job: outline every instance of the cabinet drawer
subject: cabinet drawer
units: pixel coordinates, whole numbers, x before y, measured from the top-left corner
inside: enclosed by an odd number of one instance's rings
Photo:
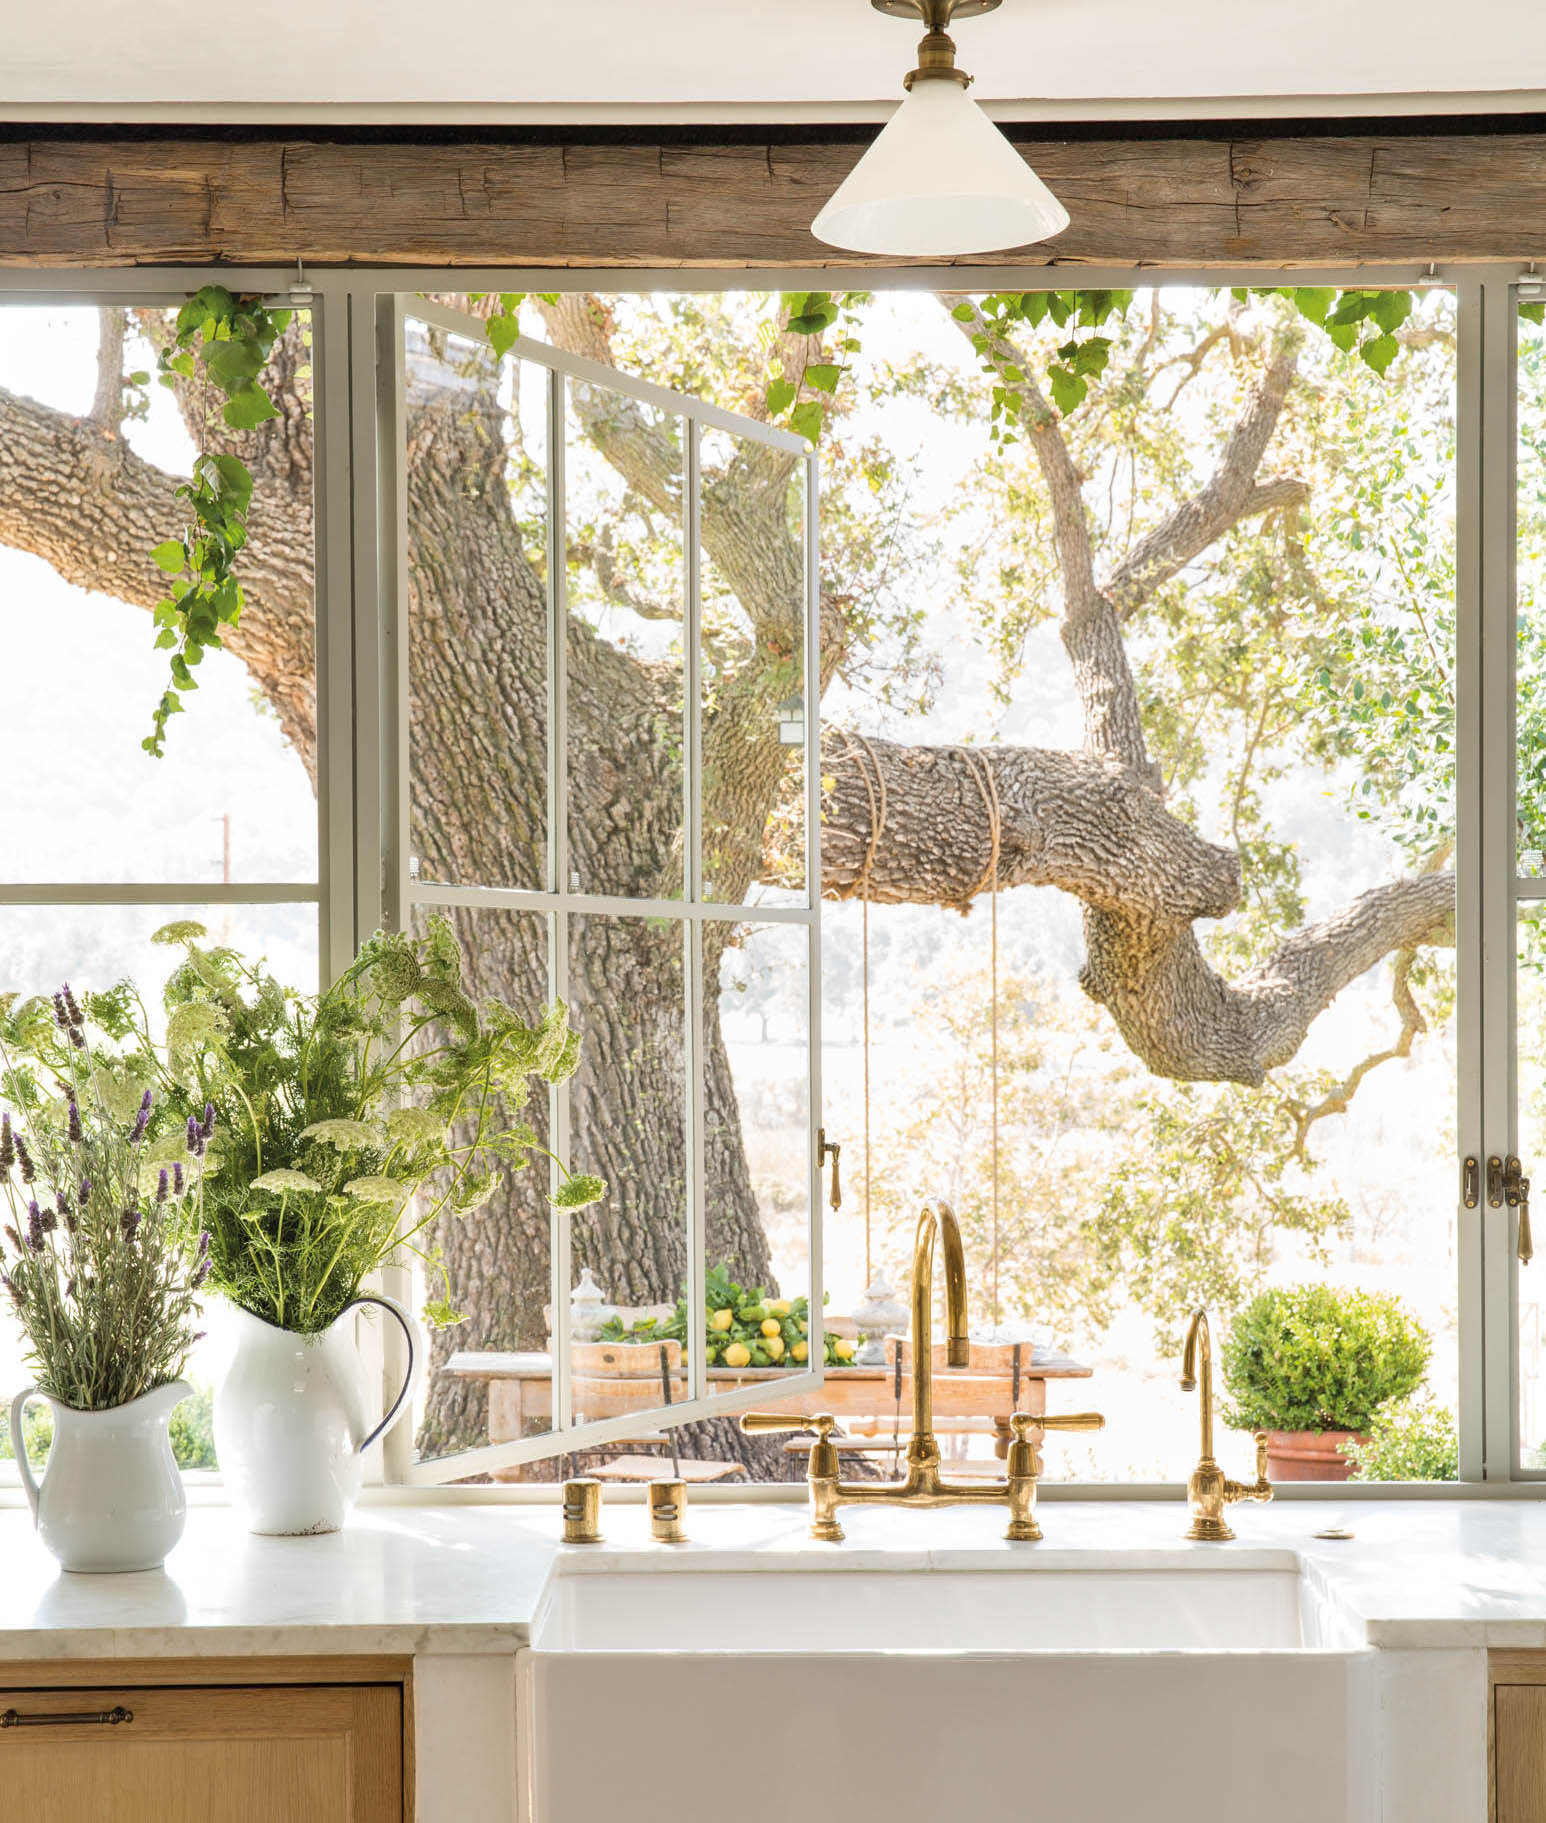
[[[401,1686],[391,1685],[250,1687],[116,1687],[0,1689],[0,1811],[32,1823],[352,1823],[403,1823],[403,1723]]]

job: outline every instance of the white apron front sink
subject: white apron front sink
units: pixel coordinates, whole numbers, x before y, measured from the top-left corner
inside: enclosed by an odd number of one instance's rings
[[[608,1816],[663,1823],[721,1811],[741,1823],[786,1823],[799,1814],[839,1814],[860,1823],[939,1823],[971,1814],[1065,1816],[1083,1823],[1194,1823],[1200,1790],[1247,1809],[1254,1823],[1364,1823],[1372,1814],[1369,1652],[1303,1580],[1291,1553],[1251,1565],[1186,1556],[1173,1568],[1019,1568],[924,1570],[646,1569],[588,1573],[578,1559],[562,1559],[534,1628],[529,1676],[534,1816],[542,1823],[591,1823]]]

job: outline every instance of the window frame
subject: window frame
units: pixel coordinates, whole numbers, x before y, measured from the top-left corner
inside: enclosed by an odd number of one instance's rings
[[[1514,1052],[1513,681],[1516,298],[1536,275],[1522,260],[1450,265],[1405,261],[1345,266],[1238,261],[1209,267],[1079,266],[1080,284],[1226,287],[1235,284],[1446,286],[1456,294],[1456,850],[1457,1082],[1455,1175],[1461,1480],[1450,1484],[1346,1484],[1337,1499],[1545,1497],[1546,1473],[1519,1466],[1516,1218],[1508,1208],[1465,1210],[1460,1193],[1461,1160],[1517,1149]],[[315,483],[320,958],[325,977],[391,912],[390,825],[396,718],[379,489],[386,429],[376,390],[383,299],[440,291],[801,289],[825,278],[827,268],[392,267],[299,269],[191,266],[11,271],[0,276],[0,303],[129,304],[175,302],[212,279],[314,311]],[[1045,289],[1057,284],[1060,268],[1007,262],[999,266],[865,267],[866,289]],[[399,1432],[384,1458],[367,1466],[381,1502],[545,1500],[555,1491],[539,1487],[417,1488],[402,1458],[412,1442]],[[1046,1482],[1047,1499],[1176,1499],[1182,1484]],[[187,903],[184,886],[80,888],[89,902]],[[703,1489],[697,1499],[801,1499],[800,1487]],[[198,889],[201,902],[264,902],[275,888]],[[0,887],[0,904],[48,900],[53,887]],[[1325,1488],[1309,1482],[1279,1489],[1280,1498],[1325,1498]],[[384,1378],[400,1371],[388,1336]]]

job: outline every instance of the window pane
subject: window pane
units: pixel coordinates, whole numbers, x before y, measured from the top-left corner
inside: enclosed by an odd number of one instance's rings
[[[856,895],[877,822],[873,903],[823,904],[825,1124],[845,1145],[846,1208],[823,1224],[833,1313],[851,1318],[875,1269],[906,1298],[918,1200],[944,1195],[963,1223],[981,1396],[948,1440],[951,1472],[1002,1473],[993,1437],[1018,1384],[1006,1350],[1022,1346],[1019,1399],[1107,1414],[1104,1433],[1047,1438],[1048,1476],[1184,1482],[1199,1453],[1198,1399],[1179,1387],[1181,1347],[1193,1307],[1210,1309],[1225,1472],[1249,1478],[1252,1430],[1362,1429],[1375,1419],[1453,1438],[1457,1377],[1453,899],[1453,299],[1424,291],[1384,373],[1307,323],[1293,301],[1179,287],[1139,291],[1125,316],[1109,318],[1110,364],[1075,404],[1052,369],[1078,326],[1016,318],[1011,331],[1053,412],[1081,486],[1096,585],[1124,606],[1106,646],[1064,620],[1058,511],[1030,439],[991,433],[994,381],[938,300],[888,297],[863,308],[854,412],[886,462],[832,460],[823,477],[823,562],[861,588],[874,544],[849,551],[867,487],[904,474],[910,503],[955,502],[928,523],[950,584],[909,598],[889,623],[900,643],[915,611],[911,667],[829,687],[827,713],[854,737],[824,749],[824,886]],[[1230,1334],[1267,1317],[1255,1300],[1302,1289],[1327,1322],[1297,1363],[1318,1389],[1309,1411],[1224,1374]],[[1227,518],[1199,548],[1183,531],[1245,421],[1281,383],[1282,404],[1252,479],[1278,506]],[[1155,812],[1154,840],[1181,842],[1221,883],[1211,904],[1170,867],[1127,818]],[[1400,1331],[1404,1366],[1359,1392],[1355,1368],[1386,1321]],[[1425,1451],[1381,1470],[1411,1477],[1442,1458]],[[887,376],[928,373],[929,386],[888,392]],[[1379,942],[1348,944],[1377,912]],[[989,891],[998,866],[996,947]]]
[[[424,881],[541,890],[547,881],[547,708],[548,642],[546,453],[547,385],[545,370],[510,359],[498,362],[487,344],[409,320],[405,334],[408,600],[410,874]]]
[[[1546,331],[1541,324],[1542,305],[1523,304],[1518,321],[1517,407],[1516,710],[1517,774],[1516,814],[1518,873],[1529,877],[1546,874]]]
[[[606,388],[570,380],[566,393],[565,534],[567,540],[569,820],[571,886],[577,891],[618,897],[678,899],[683,895],[684,852],[683,829],[683,464],[681,419]]]
[[[164,1028],[161,989],[185,955],[181,946],[153,944],[151,935],[166,924],[189,919],[203,924],[213,941],[236,948],[251,959],[264,958],[275,978],[302,991],[315,991],[318,983],[317,914],[313,905],[250,905],[242,906],[64,906],[0,908],[0,993],[48,994],[68,979],[77,995],[110,987],[125,977],[136,984],[156,1034]],[[206,1470],[214,1466],[210,1419],[211,1388],[220,1378],[236,1339],[231,1311],[222,1299],[213,1298],[202,1309],[203,1336],[195,1348],[188,1375],[196,1396],[184,1405],[177,1435],[182,1466]],[[0,1405],[32,1379],[9,1300],[0,1300]]]
[[[170,673],[146,610],[171,580],[150,562],[150,548],[183,532],[175,490],[190,472],[202,390],[175,396],[156,385],[123,387],[127,415],[116,426],[75,416],[92,410],[100,347],[129,374],[155,369],[151,333],[164,334],[172,312],[8,307],[0,308],[0,385],[23,394],[37,459],[37,495],[24,489],[9,502],[0,561],[0,646],[11,683],[5,706],[6,752],[26,771],[27,789],[8,794],[0,882],[314,881],[317,876],[310,314],[297,315],[276,354],[271,387],[284,410],[278,421],[233,440],[255,478],[247,545],[238,567],[246,601],[239,621],[207,655],[168,730],[162,759],[140,748]],[[60,463],[76,498],[62,534],[52,511],[48,462]]]
[[[467,1215],[443,1217],[424,1237],[427,1256],[414,1260],[416,1310],[430,1297],[446,1296],[463,1321],[432,1334],[429,1371],[421,1384],[416,1415],[416,1445],[421,1458],[435,1458],[494,1442],[544,1435],[553,1428],[549,1330],[551,1251],[548,1163],[539,1149],[524,1170],[506,1172],[504,1184],[484,1206]],[[478,1001],[496,995],[529,1021],[547,1001],[548,938],[547,917],[528,913],[461,909],[446,913],[465,951],[463,986]],[[497,1117],[506,1125],[528,1124],[544,1148],[549,1137],[548,1097],[539,1084],[523,1105],[502,1104]],[[421,906],[414,909],[413,929],[421,934],[438,908]],[[519,1469],[508,1469],[495,1479],[520,1479]]]
[[[805,904],[804,616],[805,586],[804,464],[790,455],[715,429],[701,433],[702,792],[703,897],[710,902],[749,904]]]
[[[706,993],[704,1051],[706,1222],[710,1303],[732,1311],[723,1345],[714,1343],[713,1391],[744,1383],[808,1369],[811,1219],[810,1004],[809,932],[800,925],[705,923],[701,935]],[[739,1283],[745,1296],[720,1303],[715,1284]]]
[[[589,1307],[589,1287],[575,1315],[586,1335],[576,1335],[572,1360],[575,1422],[653,1410],[667,1401],[687,1397],[686,1358],[695,1338],[683,1321],[689,1253],[689,1188],[686,1110],[684,926],[668,920],[576,915],[570,921],[570,1000],[581,1041],[581,1066],[570,1087],[570,1168],[604,1177],[608,1187],[602,1202],[575,1212],[571,1222],[573,1269],[577,1289],[587,1268],[603,1308]],[[638,1454],[638,1445],[623,1444],[614,1454]]]

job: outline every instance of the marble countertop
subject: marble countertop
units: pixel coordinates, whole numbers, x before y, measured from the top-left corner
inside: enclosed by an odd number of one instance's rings
[[[1238,1510],[1235,1542],[1213,1546],[1188,1544],[1182,1504],[1056,1501],[1042,1504],[1043,1543],[1007,1545],[995,1510],[846,1511],[847,1542],[827,1546],[808,1540],[804,1507],[790,1504],[698,1505],[689,1514],[692,1543],[674,1547],[651,1544],[643,1506],[614,1506],[605,1513],[606,1544],[564,1548],[555,1509],[526,1506],[366,1505],[336,1536],[289,1539],[253,1538],[224,1507],[196,1507],[164,1571],[112,1576],[62,1574],[36,1538],[24,1510],[0,1511],[0,1659],[337,1654],[509,1654],[522,1645],[554,1563],[587,1575],[622,1569],[968,1570],[1286,1567],[1300,1560],[1379,1648],[1546,1647],[1546,1503],[1530,1501],[1290,1501]],[[1313,1537],[1326,1526],[1348,1526],[1355,1538],[1334,1543]]]

